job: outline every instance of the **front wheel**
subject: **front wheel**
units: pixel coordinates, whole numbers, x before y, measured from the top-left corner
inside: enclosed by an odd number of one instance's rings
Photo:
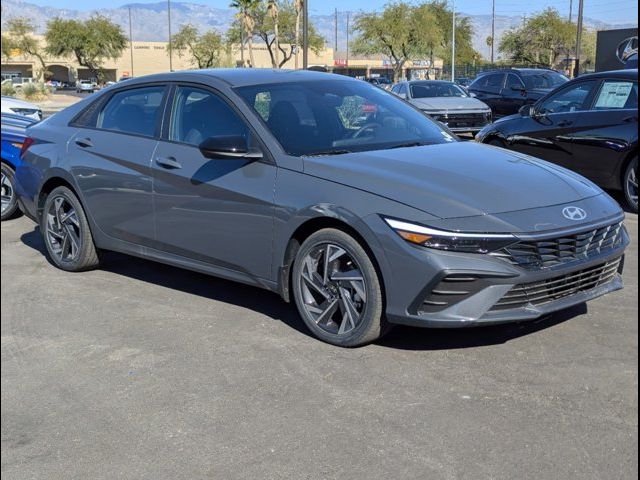
[[[378,274],[368,254],[356,240],[345,232],[334,229],[323,229],[311,235],[302,245],[295,259],[292,278],[294,297],[299,312],[305,323],[316,337],[328,343],[344,347],[355,347],[371,342],[381,337],[387,331],[387,325],[383,315],[382,287]]]
[[[49,257],[56,266],[63,270],[73,272],[85,271],[97,268],[99,264],[97,252],[85,213],[77,197],[69,188],[62,186],[54,189],[47,197],[45,203],[40,225]]]
[[[638,213],[638,188],[637,173],[638,159],[636,156],[629,164],[625,173],[624,182],[624,192],[627,203],[633,212]]]
[[[17,214],[19,209],[15,189],[15,174],[12,168],[2,162],[1,169],[1,222],[12,218]]]

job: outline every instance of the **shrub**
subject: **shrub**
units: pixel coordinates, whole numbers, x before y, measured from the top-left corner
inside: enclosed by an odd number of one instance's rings
[[[37,84],[33,83],[27,83],[22,86],[21,92],[25,99],[31,100],[36,99],[40,97],[41,93],[40,89]]]
[[[16,91],[12,84],[10,83],[6,83],[8,84],[3,84],[1,87],[1,95],[6,96],[14,96],[16,95]]]

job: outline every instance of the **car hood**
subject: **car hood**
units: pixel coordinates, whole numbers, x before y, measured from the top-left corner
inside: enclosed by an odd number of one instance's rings
[[[347,154],[338,156],[304,158],[304,170],[307,174],[369,192],[423,211],[443,219],[512,212],[573,202],[600,194],[601,190],[590,182],[578,175],[543,161],[503,149],[471,142],[457,142],[447,144]]]
[[[419,108],[425,110],[445,111],[460,110],[489,110],[489,107],[484,103],[476,98],[466,97],[434,97],[428,98],[410,99],[410,103]]]
[[[3,107],[9,107],[9,108],[13,107],[33,109],[39,109],[39,106],[11,97],[4,97],[4,95],[1,99],[1,103]]]

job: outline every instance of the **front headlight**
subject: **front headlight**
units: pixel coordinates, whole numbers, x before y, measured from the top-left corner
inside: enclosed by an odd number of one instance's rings
[[[402,238],[408,242],[413,244],[435,249],[468,253],[480,253],[484,254],[493,252],[510,245],[518,241],[517,237],[511,234],[477,233],[468,233],[440,230],[421,225],[409,223],[394,219],[384,218],[385,222]]]

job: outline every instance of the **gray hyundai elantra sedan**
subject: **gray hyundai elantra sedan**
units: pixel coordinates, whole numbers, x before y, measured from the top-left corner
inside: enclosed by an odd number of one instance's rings
[[[23,164],[16,173],[20,207],[39,224],[52,263],[65,270],[75,272],[98,268],[101,250],[117,251],[269,289],[295,303],[305,324],[317,338],[341,346],[358,346],[379,338],[394,324],[436,327],[457,327],[529,320],[620,289],[624,252],[629,240],[619,205],[590,181],[552,164],[503,149],[458,140],[448,131],[396,96],[361,81],[318,72],[238,69],[180,72],[138,78],[110,87],[30,128],[22,152]]]

